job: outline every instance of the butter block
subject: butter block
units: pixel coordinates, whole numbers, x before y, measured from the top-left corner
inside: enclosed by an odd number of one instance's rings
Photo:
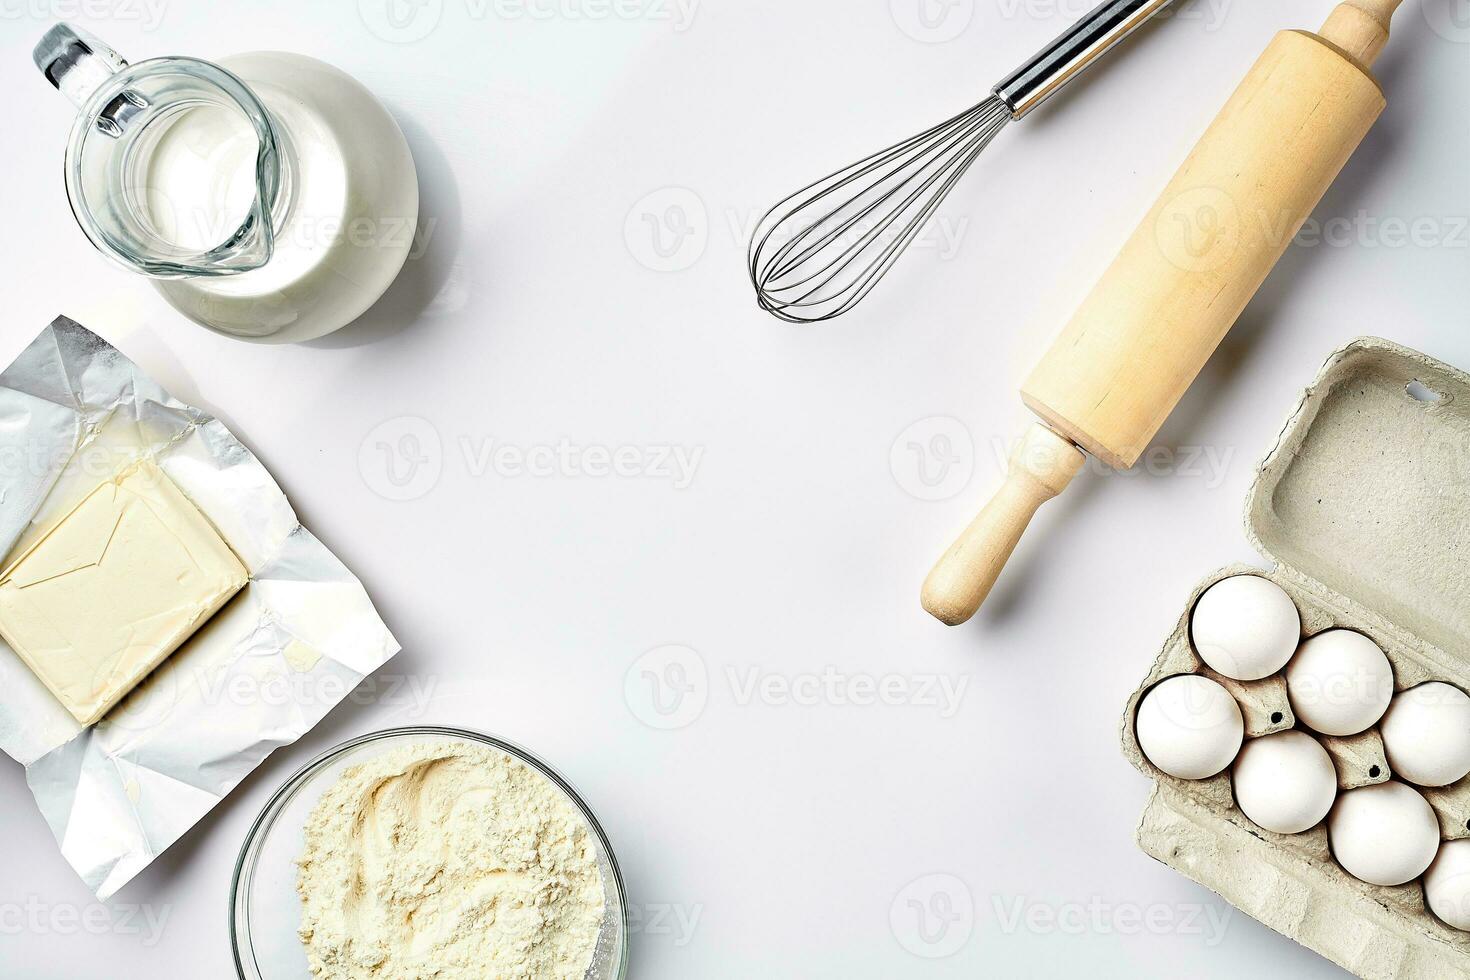
[[[0,574],[0,635],[81,725],[93,724],[143,680],[247,583],[248,572],[206,518],[152,461],[143,461],[129,467],[90,493]]]

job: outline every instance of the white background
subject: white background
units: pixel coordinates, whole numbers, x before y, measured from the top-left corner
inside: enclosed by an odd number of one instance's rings
[[[856,313],[825,327],[784,326],[756,309],[743,267],[746,231],[766,206],[805,181],[962,108],[1083,12],[1086,0],[931,0],[925,29],[915,0],[726,0],[629,0],[608,18],[570,0],[417,0],[390,29],[381,0],[354,3],[0,0],[0,88],[5,94],[2,364],[60,311],[102,333],[182,399],[215,410],[266,462],[311,528],[361,576],[405,648],[377,688],[274,757],[100,913],[55,846],[16,765],[0,766],[0,976],[34,978],[228,976],[227,885],[242,835],[272,790],[302,762],[345,737],[416,722],[475,726],[522,742],[564,769],[601,816],[620,855],[636,914],[632,977],[1334,977],[1341,972],[1141,854],[1131,839],[1150,784],[1119,756],[1119,716],[1200,576],[1233,560],[1253,560],[1239,517],[1254,465],[1323,358],[1354,335],[1378,333],[1470,368],[1466,310],[1470,13],[1458,0],[1407,0],[1380,73],[1392,107],[1317,212],[1336,242],[1293,249],[1164,428],[1152,473],[1086,475],[1042,516],[981,616],[959,630],[929,620],[915,598],[925,570],[998,480],[1006,444],[1025,425],[1015,388],[1274,31],[1321,24],[1330,0],[1200,0],[1148,29],[1064,97],[1003,134],[942,213],[956,248],[935,232]],[[89,247],[66,207],[60,162],[72,111],[29,65],[29,48],[57,14],[91,29],[131,58],[286,47],[331,61],[369,83],[401,122],[420,166],[425,245],[386,299],[355,326],[310,346],[261,347],[219,338],[187,322]],[[595,476],[572,464],[539,476],[482,466],[485,446],[554,447],[629,447],[650,467],[663,446],[699,454],[693,478]],[[660,731],[646,681],[672,643],[697,691]],[[924,703],[852,705],[844,695],[883,680],[913,696],[934,680],[964,687],[955,713]],[[431,463],[395,502],[383,451],[416,434]],[[831,667],[839,682],[807,704],[745,688],[819,677]],[[919,934],[913,904],[940,912],[950,897],[949,932]],[[1434,243],[1406,244],[1391,223],[1423,218]],[[675,250],[661,272],[652,228]]]

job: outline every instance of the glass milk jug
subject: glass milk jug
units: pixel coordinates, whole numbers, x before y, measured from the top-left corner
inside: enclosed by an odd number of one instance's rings
[[[413,244],[418,208],[418,184],[408,144],[390,115],[366,88],[346,74],[312,58],[281,52],[244,53],[214,63],[183,57],[162,57],[130,65],[95,37],[60,23],[37,44],[34,59],[48,79],[80,109],[65,152],[65,182],[73,213],[92,244],[118,264],[150,277],[168,302],[189,318],[220,333],[248,340],[280,343],[314,339],[349,323],[375,302],[398,274]]]

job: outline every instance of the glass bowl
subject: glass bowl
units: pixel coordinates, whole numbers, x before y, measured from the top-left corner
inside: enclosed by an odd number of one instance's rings
[[[327,750],[294,773],[270,799],[246,836],[233,877],[230,905],[230,930],[236,969],[241,980],[312,980],[304,947],[299,938],[300,900],[296,889],[298,860],[304,849],[304,827],[309,813],[344,770],[394,748],[440,742],[468,742],[491,746],[525,763],[560,788],[583,816],[594,840],[605,889],[605,914],[594,955],[584,980],[624,980],[627,968],[629,928],[623,880],[607,836],[588,806],[564,778],[537,756],[516,745],[479,732],[442,727],[407,727],[370,733]]]

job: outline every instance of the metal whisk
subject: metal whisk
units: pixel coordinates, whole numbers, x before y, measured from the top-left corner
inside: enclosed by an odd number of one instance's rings
[[[772,207],[756,228],[748,253],[749,273],[761,307],[789,323],[828,320],[850,310],[872,290],[921,231],[945,197],[1008,122],[1021,119],[1173,0],[1107,0],[1044,50],[996,86],[990,98],[948,120],[804,187]]]

